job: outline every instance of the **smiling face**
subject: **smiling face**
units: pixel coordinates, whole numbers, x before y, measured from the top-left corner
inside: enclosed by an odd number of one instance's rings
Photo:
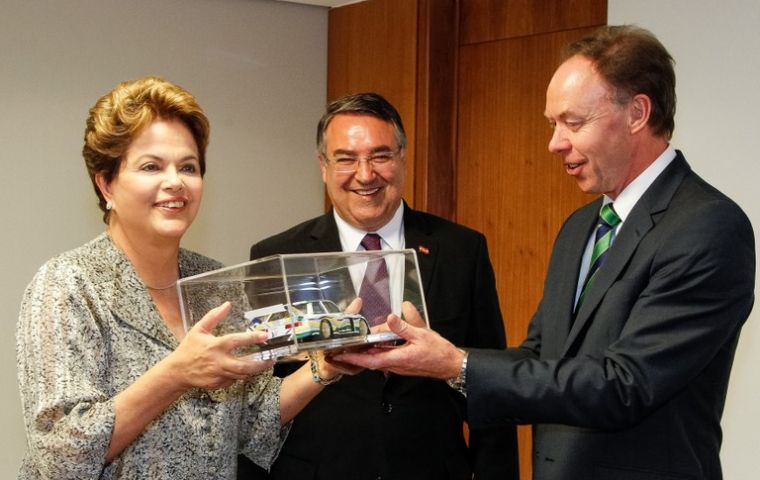
[[[194,219],[199,209],[203,189],[198,150],[190,130],[180,121],[158,119],[134,137],[121,161],[117,174],[109,184],[100,176],[96,177],[97,184],[104,196],[112,205],[109,221],[109,232],[117,244],[144,242],[159,244],[167,242],[177,244]]]
[[[574,177],[581,190],[587,193],[607,194],[614,199],[642,170],[635,160],[635,149],[634,133],[630,125],[637,125],[635,108],[631,102],[622,105],[614,101],[613,90],[594,69],[591,61],[585,57],[577,55],[567,60],[557,69],[547,89],[545,115],[554,131],[548,146],[549,150],[561,157],[566,172]]]
[[[404,153],[403,148],[389,163],[374,166],[364,159],[380,154],[399,151],[394,128],[392,124],[372,116],[352,114],[337,114],[329,124],[324,134],[325,155],[320,162],[322,177],[333,205],[340,217],[353,226],[365,231],[376,231],[389,222],[401,202],[404,185]],[[346,173],[337,171],[335,161],[338,157],[348,157],[361,158],[355,172]]]

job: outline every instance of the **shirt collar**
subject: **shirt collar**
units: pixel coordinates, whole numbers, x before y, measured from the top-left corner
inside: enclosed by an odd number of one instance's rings
[[[625,188],[614,201],[614,210],[620,218],[623,223],[638,201],[656,179],[672,161],[676,156],[676,152],[674,148],[669,145],[658,158],[627,186]],[[607,195],[604,195],[603,204],[613,202]]]
[[[383,249],[400,250],[404,248],[403,214],[404,209],[403,202],[401,202],[390,221],[382,227],[376,231],[370,232],[359,229],[351,225],[341,218],[337,211],[333,208],[333,214],[336,222],[343,251],[357,251],[364,248],[360,246],[361,241],[367,233],[377,233],[382,239],[381,244]]]

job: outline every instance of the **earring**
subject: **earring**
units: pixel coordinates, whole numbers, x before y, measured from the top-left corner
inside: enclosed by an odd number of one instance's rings
[[[109,199],[106,204],[106,210],[111,211],[113,207],[113,205]]]

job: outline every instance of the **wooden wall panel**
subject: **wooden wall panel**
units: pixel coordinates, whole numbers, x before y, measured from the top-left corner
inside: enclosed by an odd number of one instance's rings
[[[416,123],[417,127],[415,185],[415,205],[418,209],[453,220],[455,215],[456,117],[456,89],[458,38],[458,5],[456,0],[418,0],[419,8],[418,28],[417,117]]]
[[[497,280],[500,301],[510,346],[518,345],[526,336],[527,326],[540,298],[553,240],[564,219],[576,208],[591,199],[577,188],[575,181],[565,174],[559,159],[548,152],[547,147],[551,132],[543,115],[546,87],[557,64],[560,50],[564,44],[590,30],[575,30],[558,33],[525,37],[465,46],[459,52],[457,183],[457,220],[486,234]],[[530,428],[519,429],[521,478],[531,478]]]
[[[483,42],[522,36],[533,35],[606,24],[607,18],[607,0],[461,0],[460,43],[465,44]]]
[[[328,19],[328,66],[327,97],[329,102],[346,94],[370,91],[380,93],[394,105],[401,115],[410,145],[415,145],[416,137],[417,69],[417,2],[405,0],[371,0],[329,10]],[[406,181],[404,197],[413,204],[414,197],[415,148],[408,148],[406,156]]]
[[[557,63],[560,49],[566,43],[607,22],[607,0],[368,0],[330,10],[328,32],[328,100],[359,91],[376,91],[387,97],[401,113],[408,135],[405,199],[414,207],[450,218],[486,233],[510,345],[519,344],[525,336],[530,318],[540,297],[552,243],[563,220],[576,207],[590,200],[563,171],[560,161],[545,150],[551,133],[543,116],[546,85]],[[521,479],[531,479],[530,427],[520,428]]]

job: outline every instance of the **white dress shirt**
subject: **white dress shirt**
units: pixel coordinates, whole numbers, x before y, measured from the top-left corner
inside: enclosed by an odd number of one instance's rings
[[[381,238],[381,250],[404,250],[405,242],[403,222],[403,203],[401,203],[389,222],[376,231],[370,232],[359,229],[351,225],[341,218],[334,208],[333,211],[343,252],[362,251],[366,249],[360,244],[366,233],[377,233]],[[389,275],[390,299],[392,312],[397,315],[401,315],[401,305],[403,298],[404,258],[400,255],[396,257],[385,257]],[[349,266],[349,268],[355,292],[359,292],[366,267],[366,263]]]

